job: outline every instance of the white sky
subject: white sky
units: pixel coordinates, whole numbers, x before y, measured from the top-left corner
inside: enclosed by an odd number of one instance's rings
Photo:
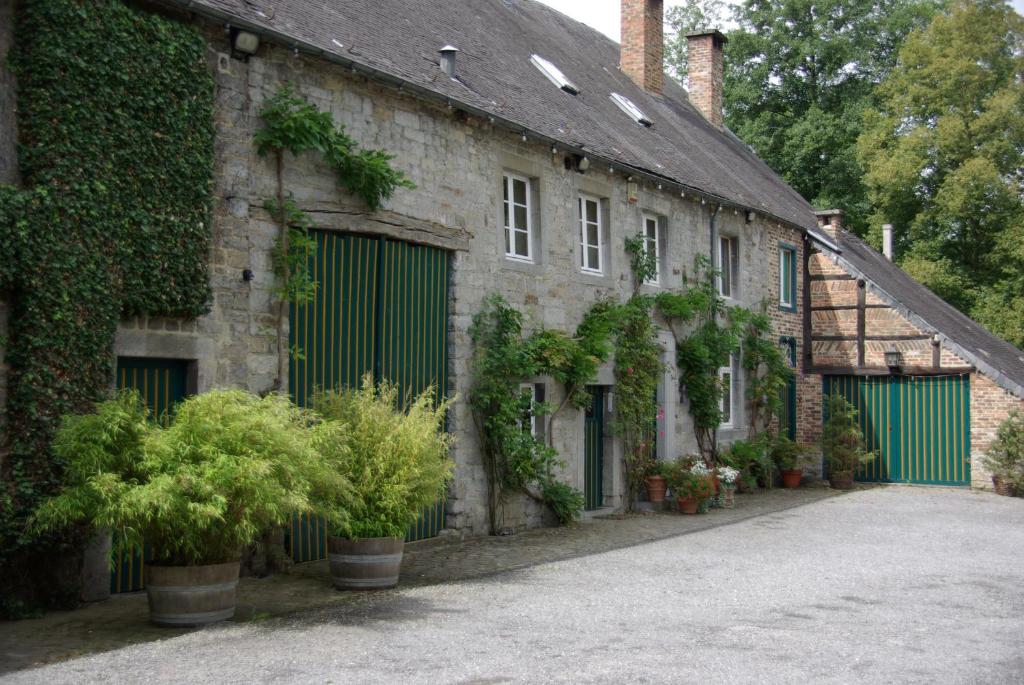
[[[539,0],[543,3],[556,9],[561,12],[600,31],[615,40],[619,41],[619,22],[620,0]],[[1011,0],[1010,4],[1020,13],[1024,15],[1024,0]],[[684,3],[671,0],[665,0],[666,11],[670,6]]]

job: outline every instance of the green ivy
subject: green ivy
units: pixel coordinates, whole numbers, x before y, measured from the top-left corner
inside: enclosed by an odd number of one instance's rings
[[[104,395],[112,377],[112,343],[120,317],[136,315],[195,317],[207,311],[211,296],[208,269],[213,148],[213,82],[206,60],[206,42],[194,27],[111,0],[23,0],[16,15],[16,45],[8,57],[18,83],[19,165],[26,189],[0,191],[0,283],[10,300],[8,430],[10,439],[3,462],[0,529],[0,614],[76,599],[77,581],[73,550],[81,547],[81,532],[33,542],[25,536],[25,521],[40,499],[61,485],[63,466],[51,453],[50,442],[61,415],[85,410]]]

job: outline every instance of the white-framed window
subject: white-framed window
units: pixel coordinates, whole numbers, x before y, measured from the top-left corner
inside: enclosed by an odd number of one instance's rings
[[[544,396],[544,384],[531,384],[525,383],[520,385],[520,391],[522,395],[528,397],[530,402],[530,408],[528,412],[524,414],[519,424],[520,428],[524,431],[528,431],[533,437],[539,440],[543,438],[543,423],[537,416],[535,412],[536,405],[545,401]]]
[[[718,273],[718,291],[721,296],[727,298],[735,298],[738,294],[737,290],[738,244],[736,238],[729,236],[720,236],[715,266]]]
[[[512,174],[504,174],[503,179],[503,193],[505,252],[507,258],[527,262],[533,262],[533,234],[530,179]]]
[[[733,427],[735,398],[736,394],[735,387],[735,375],[734,370],[735,360],[733,356],[730,356],[728,366],[721,367],[718,371],[722,391],[720,401],[721,421],[720,428],[729,428]]]
[[[795,309],[795,298],[796,282],[795,273],[796,251],[794,248],[785,245],[779,247],[779,294],[780,292],[779,303],[780,307],[784,309]]]
[[[655,268],[654,274],[644,282],[650,285],[658,285],[660,282],[660,235],[659,222],[657,218],[649,215],[644,214],[643,219],[644,253],[646,257],[653,257]]]
[[[585,272],[599,274],[603,273],[603,250],[602,239],[603,227],[602,223],[600,199],[582,194],[578,199],[578,206],[580,225],[581,269]]]

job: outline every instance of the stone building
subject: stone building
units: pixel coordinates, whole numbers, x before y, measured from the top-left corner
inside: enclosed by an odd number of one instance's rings
[[[467,398],[472,382],[470,324],[488,294],[498,293],[523,313],[528,327],[573,331],[589,307],[604,298],[626,299],[633,290],[625,239],[643,233],[658,257],[659,276],[645,289],[676,288],[701,254],[725,272],[719,289],[730,302],[769,311],[781,344],[811,372],[798,379],[792,410],[796,438],[810,441],[820,432],[824,349],[808,329],[824,269],[846,262],[835,237],[819,227],[813,209],[722,125],[722,35],[716,32],[691,35],[690,93],[663,74],[662,0],[622,0],[623,45],[533,0],[357,0],[346,2],[235,0],[161,0],[148,6],[199,28],[207,39],[209,68],[215,79],[215,148],[211,312],[197,320],[136,319],[122,322],[114,346],[112,385],[167,389],[164,398],[229,386],[264,392],[272,386],[278,363],[271,254],[278,227],[263,205],[276,194],[275,169],[253,146],[263,104],[284,84],[332,116],[360,145],[387,150],[417,188],[398,191],[382,211],[372,212],[338,187],[333,171],[312,154],[286,160],[283,184],[314,221],[318,258],[310,266],[321,285],[314,305],[291,309],[291,342],[307,348],[302,360],[290,360],[290,389],[301,402],[312,388],[354,383],[365,371],[396,379],[408,390],[435,383],[457,398],[449,428],[457,435],[455,480],[445,504],[424,515],[419,538],[445,529],[471,535],[488,533],[487,483]],[[623,506],[622,451],[606,420],[614,410],[612,367],[600,369],[593,412],[568,410],[552,428],[554,445],[565,462],[561,480],[585,492],[593,509]],[[666,330],[658,453],[671,456],[696,451],[690,419],[678,388],[673,338]],[[719,431],[725,442],[745,436],[744,382],[738,360],[731,369],[731,421]],[[526,497],[506,503],[502,525],[512,529],[543,524],[545,510]],[[4,159],[13,159],[14,121],[0,118]],[[536,377],[531,384],[555,405],[562,389],[550,379]],[[941,353],[959,365],[983,366],[952,345]],[[0,104],[13,97],[7,73],[0,82]],[[0,47],[9,43],[11,22],[0,21]],[[0,19],[10,15],[13,1],[0,0]],[[988,387],[978,380],[971,402]],[[1,180],[16,181],[12,164]]]

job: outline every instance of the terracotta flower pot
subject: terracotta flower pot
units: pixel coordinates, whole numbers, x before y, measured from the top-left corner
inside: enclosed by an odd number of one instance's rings
[[[851,490],[854,486],[854,481],[852,472],[845,472],[843,473],[831,473],[829,477],[830,487],[839,490]]]
[[[680,513],[685,514],[697,514],[699,508],[700,502],[697,497],[677,497],[677,503]]]
[[[795,469],[780,470],[783,487],[792,489],[797,488],[800,486],[802,475],[802,469],[799,468]]]
[[[667,488],[667,483],[665,477],[658,475],[646,477],[646,483],[648,500],[653,503],[660,503],[665,500]]]

